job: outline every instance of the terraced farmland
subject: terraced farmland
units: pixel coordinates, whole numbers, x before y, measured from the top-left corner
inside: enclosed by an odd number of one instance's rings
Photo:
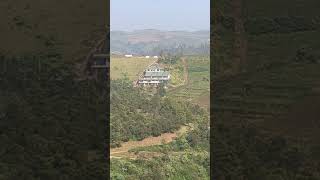
[[[186,57],[186,58],[188,65],[188,81],[186,85],[179,88],[171,92],[169,92],[169,96],[179,99],[183,100],[187,99],[187,100],[207,106],[209,105],[210,83],[209,85],[210,69],[210,61],[209,57],[189,56],[191,57]],[[207,102],[203,102],[203,100],[209,101]]]
[[[307,127],[303,129],[300,128],[301,119],[296,120],[290,115],[295,112],[291,109],[301,102],[304,102],[305,98],[312,97],[315,99],[320,96],[320,94],[317,90],[320,85],[319,80],[318,82],[320,64],[289,63],[280,67],[265,71],[258,72],[253,76],[250,74],[246,74],[236,77],[231,80],[223,80],[215,82],[216,91],[214,91],[214,106],[212,107],[213,113],[220,119],[214,119],[217,121],[231,120],[239,124],[244,123],[254,124],[267,130],[271,130],[275,132],[289,132],[290,135],[302,137],[313,134],[309,132],[317,130],[313,127]],[[313,119],[307,118],[303,118],[304,124],[312,124]],[[300,107],[301,112],[309,107]],[[309,102],[309,106],[317,102]],[[299,132],[295,129],[300,129]]]
[[[183,74],[184,74],[183,66],[180,64],[175,64],[177,65],[172,65],[168,67],[170,72],[171,77],[170,82],[170,86],[176,87],[181,86],[187,82],[184,82]]]

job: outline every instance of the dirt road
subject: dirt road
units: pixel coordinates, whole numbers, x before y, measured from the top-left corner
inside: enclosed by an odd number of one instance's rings
[[[141,141],[129,141],[121,144],[121,147],[117,148],[111,148],[110,153],[110,158],[117,158],[128,157],[134,159],[136,155],[132,154],[134,153],[129,153],[129,150],[140,147],[144,147],[156,145],[161,145],[162,143],[166,143],[166,144],[171,142],[176,138],[181,135],[185,133],[189,130],[190,127],[188,126],[182,126],[179,130],[173,133],[164,133],[159,136],[155,137],[150,137],[146,138]]]

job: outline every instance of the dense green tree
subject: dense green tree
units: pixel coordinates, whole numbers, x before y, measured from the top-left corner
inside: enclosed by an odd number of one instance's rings
[[[157,136],[162,133],[174,131],[184,124],[192,121],[196,119],[196,117],[203,115],[198,106],[183,102],[176,102],[173,100],[161,95],[161,86],[155,94],[150,97],[144,89],[133,87],[132,83],[127,79],[111,80],[111,119],[110,123],[111,127],[111,141],[113,147],[118,145],[122,141],[127,141],[130,139],[140,140],[149,136]],[[196,109],[191,111],[190,109]]]
[[[82,80],[83,81],[76,80],[76,76],[73,69],[74,65],[61,60],[61,56],[53,54],[32,55],[25,55],[17,57],[2,57],[4,61],[0,63],[1,68],[5,69],[0,76],[0,125],[1,129],[0,134],[0,172],[5,172],[3,179],[100,179],[107,176],[101,173],[91,174],[93,163],[88,163],[88,152],[95,151],[102,155],[105,144],[105,125],[105,117],[99,116],[105,113],[105,98],[102,92],[104,87],[97,82]],[[97,171],[105,171],[106,166],[100,163],[101,167],[96,167]],[[100,160],[104,157],[99,156]]]

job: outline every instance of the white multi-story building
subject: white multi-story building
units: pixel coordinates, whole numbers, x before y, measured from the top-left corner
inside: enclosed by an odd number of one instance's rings
[[[170,79],[170,75],[168,71],[166,71],[157,64],[153,64],[146,69],[143,74],[139,79],[137,83],[140,85],[146,86],[149,85],[153,86],[157,86],[160,84],[166,84]]]

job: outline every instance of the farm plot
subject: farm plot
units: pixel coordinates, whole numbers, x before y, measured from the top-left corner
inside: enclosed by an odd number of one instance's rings
[[[131,80],[136,80],[139,76],[144,70],[144,69],[155,61],[154,59],[149,59],[138,57],[127,58],[123,57],[111,57],[110,75],[112,80],[121,78],[126,77],[127,77]]]
[[[181,86],[186,83],[183,76],[184,74],[183,66],[180,64],[175,64],[177,65],[173,65],[168,68],[171,76],[170,82],[170,86],[175,87]]]
[[[185,86],[177,91],[168,94],[172,97],[183,100],[188,100],[206,106],[209,104],[210,84],[209,80],[210,76],[210,62],[209,57],[197,57],[193,56],[191,57],[187,57],[186,59],[188,63],[188,71],[189,83]],[[208,102],[204,102],[204,100],[208,101]]]

